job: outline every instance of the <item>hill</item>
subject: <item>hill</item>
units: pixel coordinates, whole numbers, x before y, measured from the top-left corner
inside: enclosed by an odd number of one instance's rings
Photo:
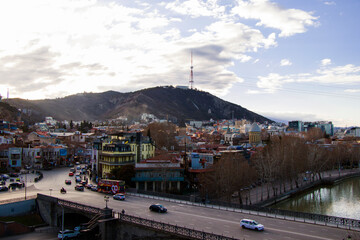
[[[74,120],[78,121],[85,120],[89,121],[113,119],[123,116],[131,120],[139,120],[143,113],[153,114],[160,119],[168,119],[174,122],[180,122],[192,119],[192,120],[227,119],[235,118],[240,119],[245,118],[252,121],[263,122],[267,121],[271,122],[273,121],[235,104],[223,100],[206,92],[190,89],[182,89],[169,86],[165,87],[156,87],[128,93],[122,93],[113,91],[109,91],[101,93],[84,93],[68,96],[63,98],[39,100],[9,99],[7,101],[9,104],[19,109],[26,109],[26,112],[30,112],[34,119],[38,120],[39,118],[43,120],[45,116],[51,116],[58,120]]]

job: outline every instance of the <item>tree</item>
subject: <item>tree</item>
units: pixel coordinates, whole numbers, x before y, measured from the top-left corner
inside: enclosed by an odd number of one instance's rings
[[[325,133],[319,128],[316,127],[312,128],[305,134],[305,139],[308,141],[314,142],[314,141],[325,137]]]
[[[110,173],[111,174],[113,179],[126,181],[125,182],[126,185],[134,187],[134,183],[131,180],[131,178],[135,177],[135,166],[133,165],[124,165],[124,166],[113,168]]]
[[[201,187],[201,192],[204,197],[208,196],[215,199],[222,200],[231,201],[232,196],[236,191],[238,194],[240,204],[243,204],[243,197],[245,197],[246,201],[249,199],[247,195],[249,192],[247,188],[252,183],[255,181],[257,175],[255,170],[250,166],[241,153],[234,152],[223,155],[219,161],[215,163],[211,172],[204,173],[199,176],[199,180]]]
[[[155,122],[150,124],[145,128],[143,132],[144,136],[149,136],[148,134],[152,133],[151,134],[151,138],[155,141],[156,147],[157,148],[159,149],[166,148],[167,150],[172,149],[178,149],[178,145],[175,138],[177,132],[176,131],[176,125],[171,123],[166,122],[164,123],[159,123]]]

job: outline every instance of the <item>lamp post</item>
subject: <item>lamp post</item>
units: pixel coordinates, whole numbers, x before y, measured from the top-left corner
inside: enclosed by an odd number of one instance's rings
[[[106,208],[105,206],[106,210],[108,208],[109,196],[104,196],[104,200],[106,204]]]
[[[24,188],[25,196],[25,201],[26,199],[26,192],[27,178],[27,171],[25,174],[25,181],[24,185],[25,189]]]

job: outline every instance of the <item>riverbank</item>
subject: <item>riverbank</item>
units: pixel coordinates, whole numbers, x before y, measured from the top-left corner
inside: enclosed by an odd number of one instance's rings
[[[286,183],[284,188],[282,184],[282,193],[274,192],[280,189],[280,185],[274,187],[269,185],[269,198],[267,198],[268,194],[266,184],[250,189],[249,192],[248,204],[263,207],[268,207],[274,204],[294,196],[318,187],[337,184],[349,178],[356,177],[360,177],[360,169],[347,169],[339,171],[328,171],[321,174],[321,180],[319,179],[304,181],[300,182],[298,189],[295,187],[291,188],[291,183]]]

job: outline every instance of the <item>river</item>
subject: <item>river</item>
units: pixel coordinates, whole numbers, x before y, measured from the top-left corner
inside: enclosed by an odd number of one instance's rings
[[[281,209],[303,212],[313,213],[355,219],[360,219],[360,176],[343,181],[336,185],[329,187],[323,187],[303,193],[278,203],[270,207]]]

